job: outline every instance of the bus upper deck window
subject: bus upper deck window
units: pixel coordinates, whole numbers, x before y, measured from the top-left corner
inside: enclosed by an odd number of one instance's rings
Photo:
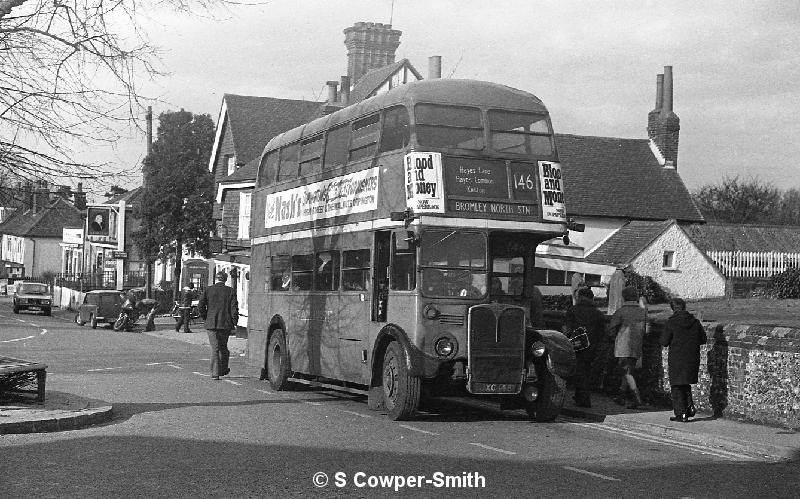
[[[258,185],[259,187],[268,185],[275,181],[276,173],[277,175],[278,159],[278,150],[274,150],[269,152],[266,156],[262,157],[259,167],[258,178]]]
[[[488,112],[489,122],[491,147],[495,152],[506,153],[525,154],[541,156],[549,156],[553,154],[552,133],[545,115],[529,113],[492,110]]]
[[[277,181],[287,180],[297,178],[298,174],[298,160],[297,156],[299,145],[299,143],[295,143],[284,146],[280,151],[280,161],[278,169]]]
[[[384,119],[381,133],[380,152],[390,151],[400,149],[404,147],[408,144],[410,139],[409,120],[408,110],[405,107],[399,106],[387,110],[384,115]]]
[[[349,126],[339,126],[328,131],[324,155],[324,168],[328,169],[338,165],[343,165],[346,163],[348,154],[348,140],[350,135]]]
[[[299,160],[299,176],[307,176],[321,171],[321,160],[323,145],[323,134],[318,135],[308,138],[302,140],[300,149]]]
[[[349,161],[355,161],[362,158],[369,157],[374,155],[378,139],[380,128],[380,117],[377,113],[358,120],[352,123],[351,141],[349,157]]]
[[[460,107],[425,104],[418,104],[415,108],[415,119],[417,140],[421,146],[448,147],[475,150],[480,150],[485,147],[481,111],[476,108]]]

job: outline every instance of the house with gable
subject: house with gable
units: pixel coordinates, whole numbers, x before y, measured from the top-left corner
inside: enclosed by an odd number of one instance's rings
[[[227,271],[230,277],[228,283],[236,289],[240,308],[239,327],[246,327],[248,311],[247,297],[249,290],[250,240],[250,204],[263,149],[272,137],[336,110],[422,77],[407,59],[394,62],[396,49],[399,45],[400,31],[391,29],[391,25],[376,23],[357,23],[344,30],[348,61],[348,76],[342,76],[340,81],[328,81],[328,100],[321,102],[225,94],[221,106],[209,168],[215,179],[215,200],[213,214],[221,247],[215,250],[210,263],[212,274],[219,270]]]
[[[610,238],[632,221],[656,224],[674,219],[678,224],[705,222],[678,172],[678,138],[681,123],[673,110],[672,68],[668,66],[663,74],[657,76],[656,105],[647,118],[647,138],[622,138],[556,134],[556,140],[563,173],[565,200],[568,216],[586,227],[584,232],[569,232],[569,244],[553,240],[537,249],[537,266],[542,268],[537,277],[537,284],[545,294],[560,294],[570,282],[572,273],[579,272],[590,285],[604,283],[629,255],[629,249],[615,256],[611,250],[622,246],[606,246],[602,254],[591,256]]]
[[[55,274],[62,271],[62,241],[64,228],[82,227],[85,216],[84,212],[67,199],[68,190],[57,193],[50,193],[46,184],[42,184],[37,191],[33,193],[31,207],[24,209],[18,209],[0,225],[0,259],[2,260],[4,277],[13,278],[40,277],[47,273]]]

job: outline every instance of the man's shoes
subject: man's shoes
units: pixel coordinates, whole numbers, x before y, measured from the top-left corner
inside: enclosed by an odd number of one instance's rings
[[[220,378],[220,376],[211,376],[211,379],[214,380],[219,380]]]
[[[670,421],[688,423],[690,419],[685,415],[679,416],[681,417],[676,416],[670,417]]]
[[[189,334],[194,332],[190,330],[186,330],[185,332],[184,330],[184,334]]]
[[[227,368],[225,371],[220,373],[220,376],[225,376],[229,374],[230,372],[230,368]]]

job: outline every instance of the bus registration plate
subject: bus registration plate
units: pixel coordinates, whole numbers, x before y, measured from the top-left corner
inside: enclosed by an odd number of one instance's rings
[[[519,393],[520,389],[520,385],[515,383],[510,383],[506,384],[500,383],[483,383],[477,382],[472,384],[471,391],[474,394],[482,393],[511,394]]]

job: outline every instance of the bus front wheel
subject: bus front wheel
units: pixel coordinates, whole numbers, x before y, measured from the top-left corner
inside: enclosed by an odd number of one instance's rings
[[[555,420],[563,407],[566,391],[566,383],[564,379],[547,371],[545,376],[541,391],[535,401],[526,403],[526,411],[532,420],[539,422],[549,422]]]
[[[279,329],[274,331],[270,339],[267,352],[267,365],[269,381],[273,389],[277,391],[283,391],[290,388],[289,378],[291,373],[287,346],[284,332]]]
[[[382,374],[383,395],[385,408],[389,417],[393,420],[402,420],[407,419],[415,413],[418,407],[420,398],[420,378],[409,375],[404,350],[396,341],[389,345],[384,356]]]

